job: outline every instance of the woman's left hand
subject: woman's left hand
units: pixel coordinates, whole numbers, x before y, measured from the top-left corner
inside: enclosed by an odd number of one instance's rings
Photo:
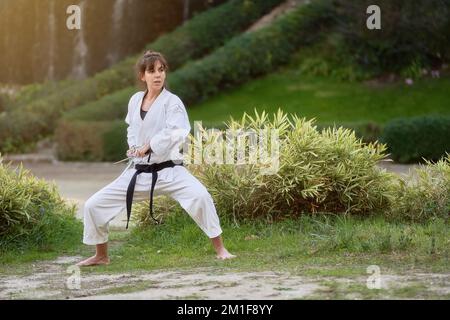
[[[147,144],[144,144],[141,148],[137,149],[135,155],[138,157],[144,157],[149,150],[151,153],[151,149],[149,143],[145,143]]]

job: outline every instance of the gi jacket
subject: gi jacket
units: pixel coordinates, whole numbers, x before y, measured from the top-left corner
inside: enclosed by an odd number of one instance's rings
[[[133,163],[158,163],[169,160],[183,160],[183,156],[180,150],[181,144],[185,142],[191,128],[186,110],[184,104],[178,96],[163,88],[151,106],[143,120],[141,119],[140,110],[146,91],[140,91],[136,93],[130,98],[128,106],[128,112],[125,121],[128,125],[127,132],[127,141],[130,148],[133,146],[141,146],[148,142],[152,150],[150,161],[147,162],[149,156],[134,158]]]

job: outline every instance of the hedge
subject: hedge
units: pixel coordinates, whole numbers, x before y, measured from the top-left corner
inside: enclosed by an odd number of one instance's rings
[[[337,14],[338,26],[337,31],[344,36],[344,40],[353,60],[368,69],[378,73],[394,72],[398,73],[412,65],[416,65],[420,74],[422,68],[439,68],[440,64],[450,59],[450,1],[446,0],[380,0],[376,1],[368,0],[335,0],[339,10]],[[368,5],[377,4],[381,10],[381,30],[371,30],[366,27],[366,21],[369,16],[366,12]]]
[[[446,152],[450,152],[450,116],[434,115],[423,116],[408,118],[396,118],[387,123],[383,131],[380,141],[388,145],[388,150],[394,160],[401,163],[421,162],[425,161],[422,158],[433,161],[439,160]]]

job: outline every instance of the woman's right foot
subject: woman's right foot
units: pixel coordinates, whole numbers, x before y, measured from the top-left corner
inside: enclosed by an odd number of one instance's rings
[[[227,249],[224,248],[218,252],[216,256],[216,258],[220,260],[224,260],[229,259],[236,258],[236,255],[229,253]]]
[[[80,266],[88,266],[103,265],[107,265],[110,263],[110,259],[107,257],[103,257],[93,256],[80,262],[75,265]]]

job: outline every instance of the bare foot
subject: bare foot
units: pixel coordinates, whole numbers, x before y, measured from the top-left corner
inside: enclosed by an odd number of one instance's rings
[[[103,265],[107,265],[110,263],[110,259],[107,257],[103,257],[93,256],[80,262],[75,265],[80,266],[86,266]]]
[[[217,254],[216,258],[222,260],[235,258],[237,256],[230,253],[225,249],[224,249],[222,250]]]

